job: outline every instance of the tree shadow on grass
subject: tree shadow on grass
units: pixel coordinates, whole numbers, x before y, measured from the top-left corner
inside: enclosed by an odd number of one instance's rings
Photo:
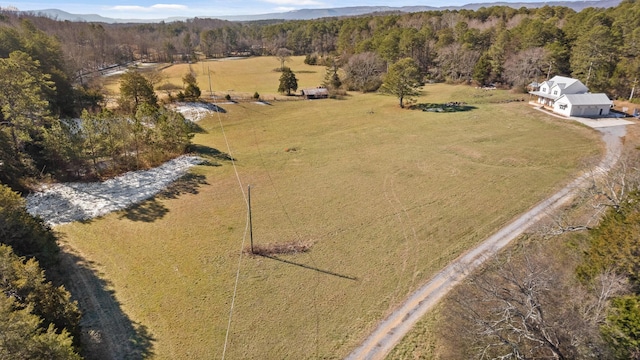
[[[189,128],[193,133],[202,134],[206,134],[209,132],[203,128],[198,124],[194,122],[189,122]]]
[[[159,200],[168,199],[175,199],[184,194],[198,194],[200,185],[209,185],[204,175],[188,173],[177,180],[155,196],[131,207],[123,211],[120,219],[126,218],[132,221],[149,222],[153,222],[164,217],[169,211],[167,207]]]
[[[177,199],[181,195],[186,194],[190,194],[195,195],[199,193],[199,187],[203,185],[210,185],[206,180],[206,176],[199,174],[187,173],[166,188],[157,195],[156,198],[161,199]]]
[[[125,218],[132,221],[145,222],[153,222],[164,217],[169,211],[167,207],[165,206],[155,198],[151,198],[133,206],[125,210],[119,219],[123,219]]]
[[[220,151],[220,150],[205,145],[197,144],[192,144],[188,150],[206,159],[208,161],[203,165],[217,166],[221,166],[220,161],[238,161],[232,157],[228,154]]]
[[[85,359],[96,360],[128,359],[139,360],[153,357],[155,339],[146,326],[133,321],[124,312],[112,289],[112,285],[98,273],[96,264],[87,260],[67,245],[61,247],[60,258],[60,270],[64,280],[64,285],[78,303],[82,316],[80,323],[81,327],[81,354]]]

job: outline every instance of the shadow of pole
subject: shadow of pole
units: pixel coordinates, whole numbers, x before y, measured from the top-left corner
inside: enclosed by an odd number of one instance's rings
[[[262,254],[256,254],[262,257],[267,258],[288,264],[293,265],[325,274],[353,281],[358,281],[357,277],[352,277],[321,269],[307,265],[280,258],[273,256]]]

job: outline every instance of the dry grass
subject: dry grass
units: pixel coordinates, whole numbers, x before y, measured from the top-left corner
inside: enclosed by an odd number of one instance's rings
[[[212,60],[203,61],[193,64],[180,63],[171,65],[159,64],[155,66],[147,66],[137,69],[143,73],[154,70],[159,70],[163,78],[156,86],[157,93],[160,98],[165,98],[168,90],[175,96],[183,87],[182,77],[190,71],[195,73],[203,98],[209,99],[211,93],[219,98],[223,98],[228,94],[234,98],[251,98],[256,91],[265,100],[283,99],[288,98],[277,91],[281,74],[278,70],[280,63],[275,57],[255,57],[251,58]],[[298,80],[298,89],[311,88],[322,85],[326,69],[322,66],[312,66],[304,64],[304,56],[294,56],[284,64],[293,70]],[[119,91],[119,75],[114,75],[100,80],[108,95],[113,98],[117,98]]]
[[[597,136],[588,129],[543,116],[522,103],[503,103],[514,96],[497,90],[491,96],[468,87],[435,85],[426,87],[423,102],[463,101],[478,108],[469,112],[442,114],[398,109],[394,98],[372,94],[351,96],[346,100],[276,102],[274,106],[251,104],[223,105],[227,111],[199,122],[204,131],[195,137],[196,143],[225,152],[236,158],[240,186],[230,162],[195,168],[195,174],[206,176],[206,184],[177,198],[152,200],[157,218],[143,221],[121,212],[90,223],[59,227],[66,241],[96,263],[96,270],[111,282],[124,311],[135,321],[145,326],[156,340],[153,349],[158,359],[218,358],[222,353],[239,256],[247,246],[245,188],[251,184],[255,244],[287,244],[310,239],[314,246],[309,252],[275,257],[244,256],[240,262],[239,286],[226,355],[228,359],[342,358],[402,299],[450,261],[564,184],[582,166],[599,155]],[[270,89],[273,74],[257,75],[241,62],[228,62],[242,68],[216,69],[220,86],[250,93]],[[219,124],[219,115],[231,148],[227,149]],[[263,72],[279,65],[262,59]]]
[[[204,97],[208,97],[211,83],[211,90],[217,97],[224,97],[227,93],[233,97],[241,97],[250,98],[257,91],[263,99],[270,100],[283,97],[277,91],[279,84],[280,72],[276,71],[280,65],[279,61],[274,57],[256,57],[231,60],[217,60],[205,61],[191,65],[185,64],[174,65],[163,70],[165,81],[175,85],[182,86],[182,78],[189,70],[196,73],[198,84],[202,91]],[[325,68],[321,66],[312,66],[304,64],[304,57],[296,56],[284,64],[293,70],[298,80],[298,89],[321,86],[325,73]]]

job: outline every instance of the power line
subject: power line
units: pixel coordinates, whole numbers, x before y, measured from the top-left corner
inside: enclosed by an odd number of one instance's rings
[[[247,235],[247,231],[249,227],[249,213],[248,211],[249,205],[247,197],[244,191],[244,188],[238,172],[234,157],[232,155],[230,146],[227,138],[219,111],[216,111],[218,118],[222,134],[227,147],[227,152],[231,160],[236,177],[245,203],[247,207],[247,216],[245,228],[242,240],[235,281],[231,304],[223,349],[222,358],[224,360],[225,358],[228,342],[232,319],[235,302],[237,295],[242,258],[243,258],[243,251],[245,244]]]
[[[273,188],[276,198],[284,213],[298,241],[303,241],[297,226],[294,223],[285,205],[265,162],[261,149],[258,143],[258,140],[253,121],[251,123],[254,136],[255,145],[258,151],[259,157],[263,168],[266,173],[272,188]],[[313,306],[315,311],[316,317],[315,332],[316,330],[316,357],[319,356],[319,352],[320,320],[319,311],[317,307],[317,291],[320,281],[320,273],[316,272],[316,282],[312,292],[313,294]],[[305,253],[308,255],[314,267],[318,268],[317,264],[313,256],[310,252]],[[262,113],[254,110],[254,111],[262,115]]]

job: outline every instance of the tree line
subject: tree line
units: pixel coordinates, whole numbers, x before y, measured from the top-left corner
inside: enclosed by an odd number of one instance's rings
[[[32,18],[33,23],[62,40],[64,51],[78,74],[134,60],[153,61],[193,61],[197,59],[238,55],[276,55],[280,49],[288,49],[294,55],[330,56],[339,61],[341,67],[348,67],[352,57],[370,53],[380,65],[376,71],[386,71],[386,66],[404,58],[412,57],[427,80],[457,82],[474,81],[480,84],[498,83],[522,88],[531,81],[544,79],[549,75],[565,75],[577,77],[594,91],[603,91],[615,98],[628,98],[640,72],[640,4],[635,0],[625,0],[613,9],[590,8],[577,12],[569,8],[546,6],[534,9],[495,6],[476,10],[434,11],[403,14],[382,14],[345,18],[327,18],[319,20],[238,22],[197,18],[179,22],[151,24],[104,24],[60,22],[44,18]],[[370,89],[373,85],[369,84],[353,88]],[[15,21],[5,12],[6,21]]]

